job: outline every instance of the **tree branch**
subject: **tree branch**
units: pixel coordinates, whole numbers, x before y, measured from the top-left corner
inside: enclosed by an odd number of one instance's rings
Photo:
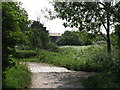
[[[104,26],[105,30],[107,30],[107,27],[106,27],[102,18],[99,13],[99,16],[103,26]]]
[[[97,2],[100,4],[104,6],[105,8],[105,6],[106,5],[101,2]]]
[[[98,11],[99,9],[98,14],[99,16],[103,26],[104,26],[105,30],[107,30],[107,27],[106,27],[102,18],[99,11],[100,11],[100,7],[97,8],[99,8]]]
[[[105,39],[106,41],[107,39],[103,33],[99,30],[98,33],[99,31],[100,35],[102,35]]]

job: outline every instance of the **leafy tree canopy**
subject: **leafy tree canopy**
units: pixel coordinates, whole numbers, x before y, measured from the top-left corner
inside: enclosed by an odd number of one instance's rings
[[[67,27],[67,26],[79,28],[79,30],[83,30],[95,32],[99,33],[105,38],[107,42],[108,50],[109,51],[111,50],[110,35],[110,26],[114,24],[114,22],[118,20],[119,18],[117,14],[116,13],[116,12],[119,13],[118,11],[119,5],[114,5],[114,3],[112,2],[103,2],[99,1],[101,2],[57,2],[53,3],[53,4],[55,8],[55,10],[58,14],[57,16],[62,19],[68,21],[64,23],[64,26]],[[101,27],[102,25],[106,31],[106,35],[103,35]],[[111,12],[114,11],[114,13]]]
[[[81,45],[79,46],[84,45],[91,45],[96,38],[96,35],[91,33],[89,33],[85,31],[65,31],[63,35],[62,33],[62,36],[60,38],[57,43],[61,45]]]
[[[15,46],[24,42],[26,42],[27,36],[25,35],[25,31],[27,27],[30,22],[28,21],[28,17],[27,12],[20,6],[23,5],[19,2],[2,2],[2,42],[3,48],[2,46],[3,51],[2,49],[3,53],[3,66],[5,66],[5,67],[9,65],[9,61],[8,58],[9,60],[11,55],[12,57],[15,51]]]
[[[31,25],[31,31],[30,36],[30,40],[32,47],[45,48],[47,44],[49,41],[48,30],[45,29],[47,28],[42,25],[44,24],[42,24],[38,21],[33,21],[33,23]]]

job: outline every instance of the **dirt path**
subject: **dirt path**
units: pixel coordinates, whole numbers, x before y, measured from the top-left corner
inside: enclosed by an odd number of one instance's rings
[[[31,70],[32,74],[32,83],[30,88],[85,88],[81,85],[80,80],[83,78],[85,78],[89,76],[94,75],[94,73],[85,72],[77,71],[71,71],[65,68],[61,67],[54,67],[56,66],[46,64],[40,63],[27,62],[28,65],[30,70]]]

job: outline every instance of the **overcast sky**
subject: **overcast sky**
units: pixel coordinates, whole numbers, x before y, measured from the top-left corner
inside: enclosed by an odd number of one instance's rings
[[[41,18],[40,22],[41,21],[42,24],[43,22],[44,26],[46,26],[49,31],[49,32],[56,33],[62,33],[66,30],[71,30],[71,28],[66,28],[62,25],[63,23],[64,22],[60,19],[48,20],[44,18],[42,12],[41,14],[41,9],[48,8],[54,10],[54,7],[48,2],[51,0],[17,0],[20,1],[23,3],[23,6],[21,7],[25,8],[25,9],[28,13],[29,17],[29,20],[37,20],[37,18]]]
[[[52,6],[53,5],[48,2],[52,0],[18,0],[16,1],[21,1],[23,3],[22,7],[25,8],[26,11],[28,12],[29,20],[37,20],[37,18],[40,18],[40,21],[43,25],[44,23],[44,25],[47,29],[47,31],[48,29],[50,33],[64,33],[65,30],[72,30],[72,28],[65,28],[63,25],[63,20],[59,19],[49,20],[44,17],[43,13],[41,13],[41,10],[44,10],[46,8],[53,10],[54,10],[54,7]],[[102,32],[105,33],[106,33],[104,28],[102,26]],[[112,33],[112,30],[111,31]]]

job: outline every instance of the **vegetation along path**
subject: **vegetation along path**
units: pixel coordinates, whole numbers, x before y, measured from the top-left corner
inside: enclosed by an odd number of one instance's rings
[[[32,73],[32,81],[30,89],[31,88],[85,88],[81,85],[80,80],[82,80],[82,78],[86,78],[95,74],[90,72],[75,71],[71,71],[65,68],[61,67],[57,67],[49,64],[39,63],[31,62],[27,62],[29,68]]]

